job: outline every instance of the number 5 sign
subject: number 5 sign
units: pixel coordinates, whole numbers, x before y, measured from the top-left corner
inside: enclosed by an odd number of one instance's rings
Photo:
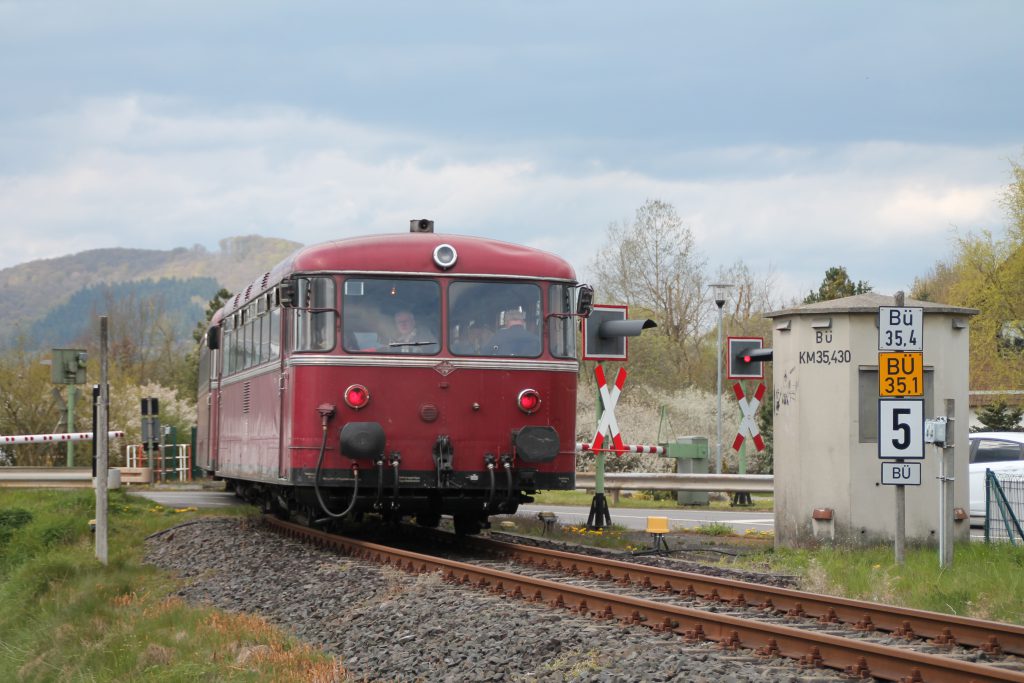
[[[884,459],[898,458],[921,459],[925,457],[924,448],[924,420],[923,399],[879,399],[879,408],[878,457]]]

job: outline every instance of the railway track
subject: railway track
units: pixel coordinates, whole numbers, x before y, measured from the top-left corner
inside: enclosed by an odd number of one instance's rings
[[[267,517],[267,524],[290,536],[415,573],[440,572],[448,581],[566,609],[599,619],[612,619],[674,633],[691,642],[710,640],[729,650],[748,649],[765,658],[789,657],[808,667],[830,667],[854,677],[904,681],[1024,681],[1024,628],[1015,626],[861,602],[589,556],[477,538],[467,539],[463,547],[490,559],[473,563],[337,536]]]

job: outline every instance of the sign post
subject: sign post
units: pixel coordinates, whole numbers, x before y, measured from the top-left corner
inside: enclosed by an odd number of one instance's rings
[[[78,391],[76,385],[85,383],[87,355],[86,351],[79,349],[52,349],[51,366],[51,383],[56,384],[63,384],[68,385],[68,397],[66,403],[66,433],[73,433],[75,404]],[[74,446],[70,440],[67,444],[66,461],[67,467],[72,467],[74,463]]]
[[[604,491],[604,470],[606,449],[602,449],[606,432],[610,434],[614,452],[619,455],[626,451],[614,414],[614,410],[626,378],[626,372],[622,367],[617,372],[614,385],[609,389],[605,376],[603,365],[599,362],[594,369],[599,391],[598,402],[600,417],[596,433],[590,448],[595,454],[595,492],[587,522],[587,529],[602,529],[611,525],[610,513]]]
[[[763,339],[759,337],[728,337],[728,378],[741,380],[734,384],[734,392],[740,408],[740,423],[738,432],[732,447],[738,454],[738,473],[746,474],[746,438],[749,435],[759,453],[765,449],[765,444],[756,422],[756,413],[765,392],[765,386],[762,381],[764,377],[763,363],[771,360],[773,355],[772,349],[763,348]],[[752,505],[752,500],[749,492],[737,492],[733,494],[732,505]],[[745,400],[743,379],[759,380],[757,386],[749,401]]]
[[[595,492],[587,525],[587,529],[601,529],[612,524],[604,491],[604,473],[606,449],[601,449],[607,431],[614,446],[612,451],[619,455],[626,451],[614,414],[614,409],[626,377],[625,369],[619,368],[613,388],[607,386],[601,361],[610,360],[624,362],[628,359],[628,337],[639,336],[643,331],[657,326],[653,320],[628,320],[628,307],[621,305],[593,305],[589,314],[583,318],[583,359],[598,361],[595,370],[599,391],[597,405],[600,416],[596,435],[590,449],[595,453]]]
[[[905,294],[900,290],[895,296],[895,307],[879,307],[879,358],[878,362],[879,394],[878,457],[882,460],[882,485],[896,485],[895,563],[901,566],[905,561],[906,485],[920,485],[920,463],[910,463],[916,466],[916,482],[914,476],[915,468],[905,463],[905,459],[924,459],[923,338],[923,307],[905,307]],[[896,459],[894,464],[884,459]]]
[[[154,461],[154,452],[159,446],[160,438],[159,401],[154,397],[141,398],[141,431],[144,450],[147,454],[149,467],[153,473],[153,481],[157,481],[157,472]]]

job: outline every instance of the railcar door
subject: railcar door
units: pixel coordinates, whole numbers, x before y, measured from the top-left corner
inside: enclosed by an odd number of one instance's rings
[[[219,343],[211,350],[205,337],[200,351],[199,380],[199,390],[197,398],[197,448],[196,461],[199,466],[209,471],[215,471],[217,466],[219,407],[220,396],[219,387],[220,359],[222,355],[220,351],[223,341],[220,328],[216,327],[206,334],[214,334]]]
[[[289,380],[286,368],[286,348],[285,343],[287,326],[286,321],[288,317],[283,314],[280,298],[280,290],[274,290],[274,307],[271,313],[270,327],[272,351],[273,357],[279,360],[278,369],[277,413],[278,455],[278,478],[284,480],[290,479],[291,471],[289,452],[287,445],[290,441]]]

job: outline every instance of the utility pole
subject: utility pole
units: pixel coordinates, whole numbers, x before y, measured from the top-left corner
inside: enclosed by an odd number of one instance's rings
[[[722,467],[722,345],[723,309],[729,290],[734,285],[726,283],[710,284],[713,289],[715,303],[718,309],[717,351],[716,355],[717,377],[717,428],[716,451],[716,474],[721,474]]]

